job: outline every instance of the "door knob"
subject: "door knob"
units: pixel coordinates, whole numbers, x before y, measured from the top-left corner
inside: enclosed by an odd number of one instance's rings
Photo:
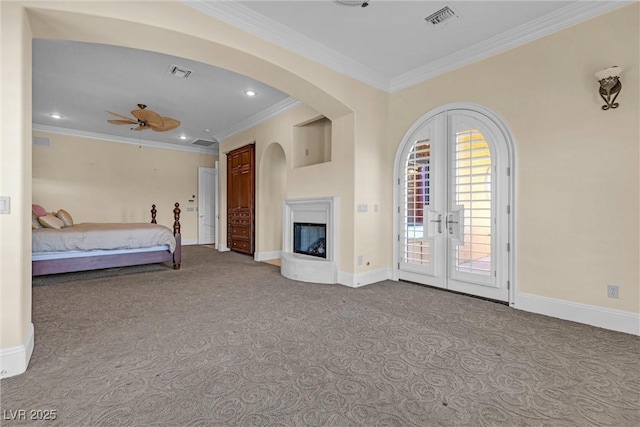
[[[442,232],[442,214],[438,214],[438,219],[436,220],[431,220],[430,222],[439,224],[438,225],[438,233],[441,234]]]

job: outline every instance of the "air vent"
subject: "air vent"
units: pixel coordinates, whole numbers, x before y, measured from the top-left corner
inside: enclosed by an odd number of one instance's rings
[[[212,145],[218,142],[217,140],[213,139],[214,140],[197,139],[192,142],[193,146],[194,145],[204,146],[207,147]]]
[[[458,17],[458,16],[452,9],[447,6],[432,14],[425,18],[427,22],[434,26],[444,24],[449,22],[454,19]]]
[[[187,69],[183,67],[173,64],[169,67],[168,73],[173,75],[179,78],[185,78],[189,77],[192,73],[192,70]]]

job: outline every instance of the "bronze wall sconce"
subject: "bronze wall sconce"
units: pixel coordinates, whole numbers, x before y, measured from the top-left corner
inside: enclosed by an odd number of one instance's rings
[[[598,71],[595,75],[600,84],[599,92],[602,98],[607,103],[601,107],[605,110],[618,108],[619,104],[615,102],[621,90],[622,85],[619,79],[622,68],[614,66],[609,68]]]

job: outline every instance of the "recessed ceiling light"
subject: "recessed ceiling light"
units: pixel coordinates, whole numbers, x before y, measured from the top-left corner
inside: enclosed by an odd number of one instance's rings
[[[245,93],[247,96],[252,97],[257,95],[257,93],[253,90],[246,90]]]
[[[188,137],[184,135],[183,135],[179,137],[181,140],[186,140]]]
[[[211,132],[211,129],[204,129],[204,132]]]
[[[62,114],[54,113],[50,113],[49,116],[55,119],[61,119],[65,116],[60,115]]]

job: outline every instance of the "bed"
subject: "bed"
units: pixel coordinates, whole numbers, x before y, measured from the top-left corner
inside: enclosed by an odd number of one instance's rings
[[[81,223],[58,229],[40,228],[32,230],[32,275],[36,276],[147,264],[172,262],[174,270],[180,270],[181,256],[180,212],[179,203],[175,203],[173,230],[157,224],[156,217],[157,213],[156,205],[152,205],[151,214],[152,218],[150,223],[124,223],[120,224],[110,223]]]

